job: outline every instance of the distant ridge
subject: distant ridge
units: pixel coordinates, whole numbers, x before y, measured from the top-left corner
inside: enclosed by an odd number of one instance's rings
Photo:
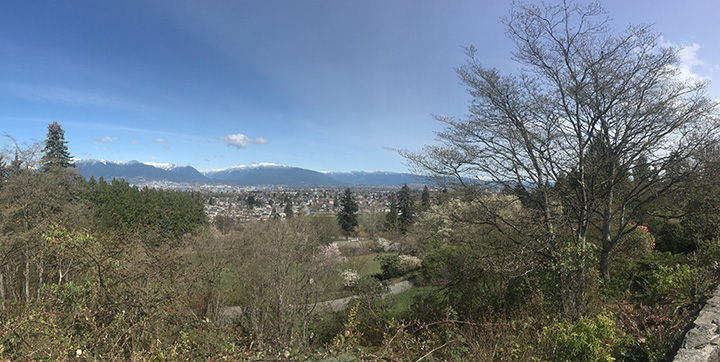
[[[319,172],[295,167],[275,165],[258,165],[256,166],[234,167],[226,169],[205,172],[205,176],[213,180],[230,181],[242,185],[313,186],[342,186],[346,184]]]
[[[91,159],[75,161],[79,173],[88,180],[92,176],[97,179],[102,177],[107,180],[124,178],[128,183],[141,184],[165,181],[179,183],[229,184],[241,186],[304,186],[308,187],[319,186],[337,187],[350,186],[396,186],[421,182],[418,176],[407,173],[379,172],[320,172],[296,167],[270,164],[263,164],[248,166],[236,166],[223,169],[200,172],[193,167],[159,163],[142,163],[137,161],[119,162]]]
[[[207,181],[206,177],[190,166],[179,166],[171,168],[162,168],[141,163],[137,161],[130,161],[126,163],[101,160],[77,160],[75,163],[80,174],[86,178],[93,176],[97,179],[101,176],[107,180],[115,178],[124,179],[128,182],[135,183],[143,183],[155,181],[164,181],[194,183]]]

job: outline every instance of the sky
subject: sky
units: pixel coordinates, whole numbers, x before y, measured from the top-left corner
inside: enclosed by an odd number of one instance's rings
[[[77,159],[97,159],[190,165],[202,171],[264,162],[323,171],[408,171],[397,150],[420,150],[424,145],[435,143],[435,132],[443,130],[434,115],[465,116],[470,98],[454,71],[466,61],[464,48],[473,45],[482,64],[510,75],[518,69],[510,57],[513,47],[500,20],[510,10],[510,0],[207,0],[39,1],[5,1],[0,4],[0,132],[26,144],[44,140],[49,123],[58,122],[64,130],[70,153]],[[710,81],[709,96],[720,99],[720,21],[720,1],[610,0],[601,2],[614,20],[610,25],[618,32],[632,24],[651,23],[666,44],[680,47],[681,68],[687,76]],[[12,148],[11,138],[4,136],[0,147]]]

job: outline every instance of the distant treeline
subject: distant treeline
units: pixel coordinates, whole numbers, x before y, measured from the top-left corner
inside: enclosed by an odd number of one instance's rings
[[[192,192],[186,192],[148,188],[141,189],[136,186],[132,186],[123,180],[114,179],[109,183],[102,177],[96,181],[92,176],[87,183],[88,187],[87,199],[95,205],[97,219],[105,228],[114,229],[138,230],[142,229],[155,231],[162,237],[178,238],[185,234],[191,233],[200,225],[207,223],[207,219],[203,207],[203,200],[200,194]]]

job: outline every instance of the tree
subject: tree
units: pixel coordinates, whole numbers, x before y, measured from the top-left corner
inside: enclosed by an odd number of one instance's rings
[[[421,206],[423,211],[428,209],[431,205],[431,202],[429,190],[427,186],[428,185],[425,185],[422,192],[421,197]]]
[[[292,200],[288,198],[288,200],[287,200],[284,208],[284,212],[286,216],[286,219],[289,219],[293,217],[294,216]]]
[[[632,26],[620,34],[611,31],[608,18],[599,3],[581,5],[570,1],[555,5],[515,4],[503,22],[516,46],[513,58],[521,67],[519,75],[501,76],[500,71],[481,66],[473,47],[467,48],[468,62],[457,71],[472,97],[469,117],[465,120],[437,117],[448,126],[439,135],[441,145],[427,146],[423,151],[402,153],[418,171],[437,177],[453,176],[468,191],[482,187],[494,191],[499,186],[512,196],[507,203],[523,202],[523,213],[499,214],[479,196],[474,199],[488,214],[487,222],[511,236],[514,243],[532,251],[540,265],[553,266],[568,248],[577,251],[575,259],[580,271],[578,280],[583,280],[592,242],[598,246],[601,276],[609,278],[610,252],[622,236],[633,230],[632,223],[642,221],[642,207],[663,194],[672,191],[696,164],[692,155],[709,144],[716,132],[716,103],[705,96],[706,83],[681,78],[677,50],[661,43],[661,38],[648,25]],[[633,172],[641,169],[646,174],[629,184]]]
[[[67,168],[76,167],[72,161],[72,157],[69,153],[64,136],[64,131],[57,122],[54,122],[48,126],[48,132],[44,150],[44,154],[42,158],[42,170],[47,171],[59,168]]]
[[[338,224],[339,224],[345,236],[350,235],[358,225],[357,215],[356,214],[359,209],[358,205],[355,200],[350,189],[346,188],[341,197],[340,202],[340,210],[337,215]]]
[[[412,196],[410,188],[405,184],[400,190],[397,195],[398,205],[398,226],[401,233],[406,233],[414,221],[415,210],[414,209],[414,200]]]

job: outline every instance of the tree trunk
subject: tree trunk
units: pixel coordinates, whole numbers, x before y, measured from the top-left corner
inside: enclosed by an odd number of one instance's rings
[[[30,275],[30,259],[28,255],[26,255],[24,273],[24,288],[25,300],[26,304],[29,304],[30,300],[30,287],[29,283]]]
[[[609,261],[610,248],[607,248],[603,245],[602,252],[601,250],[600,265],[600,269],[603,280],[607,281],[610,280]],[[603,240],[603,244],[606,244],[605,243]]]
[[[6,299],[5,288],[4,273],[0,271],[0,310],[5,311],[6,307]]]

